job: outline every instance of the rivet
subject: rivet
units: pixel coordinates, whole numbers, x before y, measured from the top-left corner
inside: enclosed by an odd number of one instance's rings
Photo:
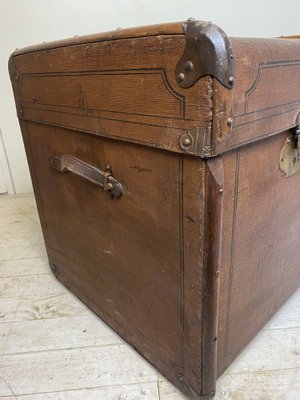
[[[22,109],[20,109],[18,115],[19,113],[19,117],[22,117],[24,113]]]
[[[19,80],[19,74],[16,74],[15,76],[15,80]]]
[[[185,70],[188,71],[192,71],[194,67],[193,63],[191,61],[187,61],[185,64]]]
[[[196,20],[195,17],[190,17],[186,20],[189,22],[192,22]]]
[[[224,191],[224,188],[220,188],[219,190],[219,194],[222,195]]]
[[[114,186],[113,185],[110,181],[107,185],[108,190],[112,190]]]
[[[232,127],[233,125],[233,119],[234,118],[230,117],[227,119],[227,123],[228,127]]]
[[[228,80],[229,84],[232,86],[234,84],[235,80],[234,76],[230,76]]]
[[[177,77],[179,82],[180,82],[184,81],[185,77],[184,73],[179,73]]]
[[[191,139],[187,136],[188,137],[184,137],[182,141],[182,144],[185,146],[189,146],[191,143]]]

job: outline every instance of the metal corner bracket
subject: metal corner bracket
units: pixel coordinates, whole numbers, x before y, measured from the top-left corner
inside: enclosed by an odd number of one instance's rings
[[[212,152],[211,143],[211,138],[210,133],[206,131],[202,128],[195,127],[186,131],[179,139],[179,147],[183,153],[190,154],[190,155],[199,156],[202,158],[208,158],[213,156]]]
[[[183,54],[176,67],[175,73],[178,85],[183,88],[188,88],[192,86],[203,76],[208,75],[215,77],[222,85],[229,89],[234,86],[235,78],[235,66],[231,44],[229,39],[222,29],[210,22],[205,22],[199,21],[189,20],[183,24],[186,37],[186,45]]]

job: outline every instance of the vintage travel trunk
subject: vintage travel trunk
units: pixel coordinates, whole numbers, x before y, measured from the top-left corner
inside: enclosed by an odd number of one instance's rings
[[[196,397],[214,396],[216,380],[227,367],[299,285],[300,201],[300,161],[298,140],[300,120],[300,41],[297,37],[268,39],[228,38],[221,29],[213,24],[191,19],[185,22],[122,30],[42,44],[15,51],[9,61],[10,75],[50,264],[54,275],[176,386],[184,392]]]

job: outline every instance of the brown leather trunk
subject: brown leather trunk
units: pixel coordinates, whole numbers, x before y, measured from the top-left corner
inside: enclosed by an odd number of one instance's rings
[[[176,386],[183,391],[197,397],[214,395],[217,378],[299,285],[300,193],[300,160],[298,142],[300,118],[300,40],[296,38],[260,39],[228,38],[221,29],[210,23],[190,21],[131,29],[43,44],[16,51],[10,58],[9,67],[20,122],[51,268],[55,276]]]

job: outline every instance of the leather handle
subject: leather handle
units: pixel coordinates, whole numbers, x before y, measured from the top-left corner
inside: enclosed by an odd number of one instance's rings
[[[106,164],[106,171],[103,171],[73,156],[66,154],[59,156],[49,156],[49,166],[58,171],[63,172],[69,172],[81,177],[82,178],[89,181],[108,193],[110,197],[115,198],[121,197],[122,193],[122,187],[121,183],[116,180],[112,175],[111,166],[108,164]]]

